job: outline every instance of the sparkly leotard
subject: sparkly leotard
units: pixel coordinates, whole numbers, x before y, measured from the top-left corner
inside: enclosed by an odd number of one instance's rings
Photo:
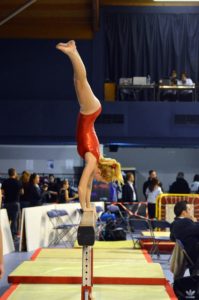
[[[80,112],[78,117],[77,126],[77,132],[76,136],[77,140],[77,149],[79,154],[83,159],[84,157],[86,152],[92,153],[96,158],[98,162],[100,156],[99,141],[95,131],[94,124],[95,121],[100,114],[102,109],[101,105],[98,110],[95,112],[91,114],[87,115],[83,114]]]

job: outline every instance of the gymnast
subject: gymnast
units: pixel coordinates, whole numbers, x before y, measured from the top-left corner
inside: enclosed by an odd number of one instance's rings
[[[105,158],[100,154],[99,142],[94,127],[94,123],[101,112],[101,105],[99,100],[95,97],[87,80],[86,70],[83,62],[76,48],[75,41],[70,41],[67,43],[60,43],[55,47],[68,56],[72,63],[74,75],[74,82],[76,93],[80,107],[80,112],[78,116],[76,137],[77,139],[77,149],[79,154],[85,161],[85,166],[79,183],[78,190],[80,204],[83,211],[87,211],[92,210],[90,202],[93,179],[94,179],[108,183],[116,180],[119,184],[123,182],[120,163],[118,163],[115,159]]]

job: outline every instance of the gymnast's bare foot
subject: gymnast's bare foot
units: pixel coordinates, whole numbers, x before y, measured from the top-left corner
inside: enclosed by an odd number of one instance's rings
[[[68,55],[69,54],[76,52],[76,45],[74,40],[72,40],[66,43],[60,43],[56,45],[56,48],[64,53]]]

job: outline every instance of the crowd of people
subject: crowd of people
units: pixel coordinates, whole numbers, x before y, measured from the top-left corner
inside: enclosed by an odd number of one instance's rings
[[[46,204],[59,203],[66,203],[70,201],[78,199],[78,194],[70,185],[67,179],[62,180],[58,179],[55,180],[55,176],[51,174],[47,177],[40,177],[39,174],[35,173],[30,174],[28,171],[23,171],[21,176],[19,177],[15,169],[11,167],[8,171],[8,178],[3,181],[1,186],[2,198],[2,203],[1,207],[6,208],[8,213],[8,217],[11,223],[11,231],[14,239],[18,238],[17,237],[18,229],[18,223],[20,211],[24,208],[38,206]]]
[[[18,228],[18,223],[20,212],[23,208],[31,207],[55,203],[65,203],[73,201],[78,201],[78,195],[77,188],[71,186],[67,179],[62,180],[59,178],[55,178],[54,174],[49,174],[49,176],[41,177],[36,173],[31,174],[27,171],[23,171],[20,177],[18,176],[16,171],[13,167],[8,170],[8,179],[3,180],[1,188],[2,196],[2,203],[1,207],[7,209],[9,219],[11,222],[11,230],[14,240],[17,236]],[[170,186],[169,191],[165,191],[161,183],[158,178],[156,170],[150,170],[148,179],[143,183],[143,197],[138,197],[138,195],[135,183],[135,175],[131,172],[126,173],[124,177],[124,184],[119,186],[115,182],[110,184],[111,192],[109,201],[130,202],[146,201],[148,209],[148,214],[150,218],[155,218],[155,205],[158,195],[164,192],[175,194],[180,194],[199,193],[199,175],[197,174],[193,177],[193,182],[189,185],[185,178],[183,172],[178,172],[176,179]]]
[[[193,182],[189,185],[187,181],[184,177],[184,172],[178,172],[176,179],[170,186],[168,191],[165,191],[161,183],[158,178],[156,170],[150,170],[148,179],[144,182],[143,187],[143,199],[138,199],[135,183],[135,178],[133,173],[127,173],[125,177],[125,182],[122,188],[122,192],[119,200],[117,201],[124,202],[131,202],[146,201],[148,208],[148,214],[150,218],[155,218],[155,206],[156,200],[159,195],[163,193],[180,194],[199,193],[199,174],[194,175]]]

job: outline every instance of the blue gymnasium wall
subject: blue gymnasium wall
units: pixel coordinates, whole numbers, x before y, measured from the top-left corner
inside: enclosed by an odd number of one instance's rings
[[[78,109],[73,86],[71,62],[54,48],[58,41],[52,40],[0,40],[0,103],[1,107],[0,130],[0,143],[26,144],[39,143],[45,144],[74,143],[76,116]],[[100,141],[104,143],[130,143],[136,146],[199,146],[198,122],[188,122],[183,125],[176,125],[174,121],[175,114],[199,115],[199,103],[161,103],[145,102],[137,103],[123,102],[107,103],[103,102],[103,109],[104,115],[122,115],[124,119],[122,123],[117,124],[109,122],[103,123],[99,122],[96,126]],[[92,41],[77,41],[78,47],[86,66],[89,80],[97,97],[103,100],[103,85],[105,78],[105,39],[103,18],[111,11],[121,9],[124,13],[127,8],[106,8],[102,10],[101,28]],[[193,8],[131,8],[127,7],[132,11],[140,10],[144,13],[152,9],[156,12],[181,13],[188,11],[192,12]]]

